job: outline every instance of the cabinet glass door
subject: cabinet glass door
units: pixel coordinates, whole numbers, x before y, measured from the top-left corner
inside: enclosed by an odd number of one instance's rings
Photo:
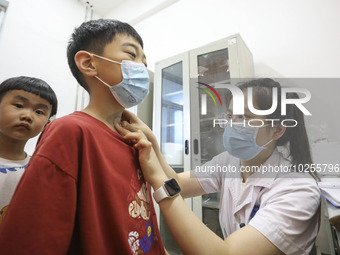
[[[184,135],[183,112],[183,71],[182,62],[179,62],[168,67],[162,69],[162,77],[161,84],[162,82],[161,103],[161,152],[170,166],[183,168],[184,162],[183,156],[184,150]]]
[[[214,128],[212,124],[214,119],[218,118],[221,113],[226,112],[226,104],[224,95],[227,90],[215,87],[217,83],[225,83],[229,82],[230,78],[228,59],[228,48],[200,55],[197,58],[198,70],[199,103],[199,109],[207,110],[200,112],[200,137],[201,165],[212,159],[215,156],[223,151],[222,135],[224,130],[220,128]],[[217,93],[215,94],[214,89]]]
[[[183,97],[184,87],[185,82],[183,78],[183,61],[173,63],[171,60],[160,67],[161,78],[160,76],[161,90],[160,94],[161,100],[160,109],[154,109],[157,111],[161,110],[160,121],[161,125],[159,138],[160,142],[161,151],[168,164],[178,173],[183,172],[185,164],[184,153],[184,138],[185,134],[184,125],[184,109],[185,101]],[[160,212],[159,223],[161,236],[165,247],[170,254],[178,255],[182,254],[171,234],[163,215]]]
[[[157,62],[155,66],[155,73],[153,126],[153,130],[160,146],[161,151],[168,164],[178,173],[190,170],[190,157],[188,141],[190,140],[190,128],[189,85],[189,54],[186,52],[161,61]],[[161,213],[157,204],[155,204],[156,213],[158,218],[160,231],[162,240],[169,254],[178,255],[182,254],[177,246],[175,241],[171,234],[166,222]],[[185,199],[186,204],[191,208],[192,199]]]
[[[223,49],[203,54],[197,56],[198,73],[199,101],[200,109],[202,109],[199,116],[200,116],[200,153],[201,165],[212,159],[215,156],[224,151],[223,142],[222,138],[224,129],[217,127],[213,127],[213,120],[218,118],[224,112],[226,112],[226,100],[224,96],[225,90],[217,88],[216,84],[230,82],[230,72],[229,67],[228,48]],[[212,194],[207,194],[202,196],[202,221],[213,231],[217,234],[222,237],[222,233],[220,227],[218,218],[219,210],[220,193],[216,193]]]

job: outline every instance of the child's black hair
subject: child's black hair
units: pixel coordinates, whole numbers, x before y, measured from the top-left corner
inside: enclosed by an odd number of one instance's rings
[[[253,101],[257,104],[259,110],[266,110],[271,108],[272,104],[272,94],[273,88],[277,88],[278,95],[277,108],[273,113],[267,116],[267,119],[273,119],[281,121],[285,119],[285,124],[288,126],[283,136],[278,139],[276,143],[277,146],[289,146],[290,159],[293,167],[295,166],[297,170],[305,171],[312,163],[312,159],[309,141],[305,125],[304,116],[300,109],[294,104],[286,104],[286,115],[281,114],[281,87],[280,83],[269,78],[259,78],[242,83],[237,86],[243,91],[252,86]],[[291,99],[299,97],[297,93],[287,93],[286,97]],[[313,177],[318,180],[317,174],[310,172]],[[294,123],[288,119],[297,121]],[[293,125],[297,123],[296,127]],[[228,97],[230,98],[230,93]]]
[[[40,79],[32,77],[21,76],[10,78],[4,81],[0,85],[0,102],[7,92],[13,90],[23,90],[30,93],[34,94],[48,101],[52,106],[51,113],[49,117],[56,116],[58,103],[56,95],[52,88],[44,81]]]
[[[76,28],[71,36],[67,49],[67,53],[68,63],[72,73],[78,82],[83,88],[87,90],[87,86],[83,76],[76,65],[74,58],[77,52],[82,50],[89,51],[96,54],[101,55],[103,52],[106,45],[112,42],[112,41],[117,34],[123,34],[131,36],[136,39],[143,49],[143,43],[142,39],[133,27],[126,23],[117,20],[107,19],[99,19],[82,23],[80,27]]]

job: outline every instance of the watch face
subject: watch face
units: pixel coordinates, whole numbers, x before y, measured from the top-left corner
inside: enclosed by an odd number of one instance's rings
[[[177,195],[181,191],[180,187],[175,179],[171,178],[173,179],[167,180],[165,184],[167,185],[164,185],[169,195],[172,196]]]

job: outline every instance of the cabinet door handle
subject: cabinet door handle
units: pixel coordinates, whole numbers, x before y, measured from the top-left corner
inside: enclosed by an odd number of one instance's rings
[[[188,155],[189,153],[189,141],[187,140],[185,140],[185,154]]]
[[[194,139],[194,154],[197,155],[198,153],[198,139]]]

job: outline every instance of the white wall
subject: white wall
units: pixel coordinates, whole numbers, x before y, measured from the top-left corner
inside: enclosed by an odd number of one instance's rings
[[[144,40],[149,69],[153,70],[154,64],[158,61],[228,36],[236,33],[240,34],[253,54],[256,77],[289,78],[301,78],[340,77],[340,17],[340,1],[335,0],[206,0],[180,0],[169,7],[135,25],[135,27]],[[340,99],[340,80],[323,82],[319,80],[310,85],[306,84],[311,93],[312,97],[309,107],[313,117],[306,118],[308,130],[312,141],[324,138],[330,141],[340,141],[339,122],[338,118],[340,109],[337,105]],[[127,21],[131,20],[131,5],[120,5],[119,18]],[[115,11],[106,16],[113,18],[118,15]]]
[[[163,59],[239,32],[254,55],[256,76],[281,77],[340,77],[340,52],[337,47],[340,43],[340,20],[338,16],[340,12],[340,2],[336,0],[224,0],[165,0],[161,2],[174,2],[171,6],[134,25],[144,40],[149,69],[153,70],[156,62]],[[68,68],[66,56],[66,46],[73,29],[83,22],[85,14],[85,5],[77,0],[9,0],[10,3],[3,29],[0,34],[0,82],[10,77],[21,75],[34,76],[41,78],[48,82],[56,92],[59,100],[58,117],[74,111],[77,84]],[[106,17],[129,21],[151,9],[155,9],[160,2],[159,0],[127,0]],[[336,104],[340,98],[340,85],[326,92],[321,85],[312,88],[312,98],[323,99],[314,105],[319,116],[326,118],[324,112],[325,108],[329,116],[339,116],[339,108]],[[329,124],[329,137],[340,142],[340,136],[333,124],[337,119],[332,117],[333,123]],[[31,141],[26,148],[30,154],[33,150],[35,141]],[[323,119],[315,119],[316,129],[320,129]]]
[[[9,5],[4,25],[0,35],[0,82],[8,78],[21,75],[37,77],[42,79],[49,83],[56,93],[59,102],[57,118],[74,111],[77,83],[70,71],[67,63],[66,50],[68,40],[75,27],[77,27],[84,21],[85,13],[85,6],[77,1],[63,0],[9,0]],[[31,154],[34,148],[37,139],[31,139],[26,147],[26,151]]]
[[[254,57],[256,76],[293,77],[340,77],[340,52],[338,48],[340,41],[340,21],[339,17],[340,5],[339,0],[259,0],[181,0],[166,9],[135,25],[135,27],[145,41],[145,49],[151,68],[156,61],[211,42],[236,33],[240,33],[246,43],[253,53]]]

